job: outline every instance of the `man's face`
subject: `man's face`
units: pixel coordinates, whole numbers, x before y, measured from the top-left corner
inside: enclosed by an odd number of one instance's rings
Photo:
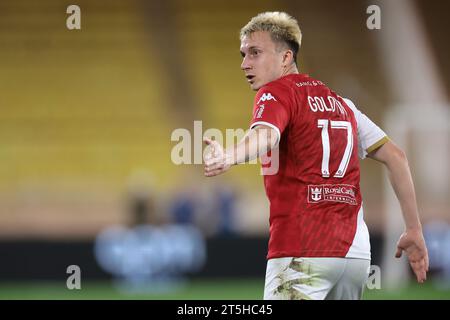
[[[243,57],[243,61],[240,68],[243,70],[252,90],[257,90],[267,83],[277,79],[281,77],[283,73],[283,58],[284,50],[278,50],[276,44],[272,39],[269,32],[263,31],[256,31],[242,38],[241,43],[240,50]]]

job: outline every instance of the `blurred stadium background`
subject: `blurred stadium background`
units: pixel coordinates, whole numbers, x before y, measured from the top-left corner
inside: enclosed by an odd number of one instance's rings
[[[322,80],[341,95],[350,98],[406,150],[411,163],[431,259],[431,277],[425,286],[415,285],[405,261],[392,263],[395,242],[402,229],[400,214],[381,166],[370,160],[362,161],[362,186],[365,203],[365,219],[371,233],[373,264],[381,266],[381,290],[366,290],[365,299],[450,299],[449,129],[448,102],[450,63],[448,59],[449,1],[368,1],[358,0],[211,1],[203,0],[134,1],[79,0],[75,2],[53,0],[0,0],[0,299],[262,299],[268,232],[268,209],[258,165],[241,166],[216,179],[204,179],[202,165],[175,165],[171,160],[171,153],[177,142],[171,140],[172,131],[185,127],[198,142],[206,129],[248,128],[254,93],[249,88],[241,72],[238,32],[256,13],[269,10],[287,11],[298,19],[304,36],[299,58],[300,70]],[[366,7],[375,3],[381,7],[381,30],[368,30]],[[66,29],[67,7],[76,3],[81,9],[81,30]],[[66,286],[70,264],[81,268],[81,290],[69,290]],[[202,120],[202,132],[194,134],[195,120]]]

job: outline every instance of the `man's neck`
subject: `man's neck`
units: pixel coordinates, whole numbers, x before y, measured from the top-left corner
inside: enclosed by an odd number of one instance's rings
[[[299,74],[299,72],[295,63],[293,63],[285,69],[282,74],[281,77],[291,74]]]

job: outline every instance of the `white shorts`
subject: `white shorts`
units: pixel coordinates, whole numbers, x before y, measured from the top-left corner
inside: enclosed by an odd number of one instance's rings
[[[357,300],[362,298],[362,293],[370,272],[370,260],[350,258],[297,258],[287,257],[285,258],[277,258],[268,260],[267,265],[264,294],[264,300]]]

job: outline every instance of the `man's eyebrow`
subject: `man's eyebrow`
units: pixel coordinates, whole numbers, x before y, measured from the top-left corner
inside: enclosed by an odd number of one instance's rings
[[[250,46],[252,47],[248,47],[247,50],[247,51],[256,50],[254,49],[258,50],[262,50],[257,46]],[[245,54],[241,49],[240,52],[243,57]]]

